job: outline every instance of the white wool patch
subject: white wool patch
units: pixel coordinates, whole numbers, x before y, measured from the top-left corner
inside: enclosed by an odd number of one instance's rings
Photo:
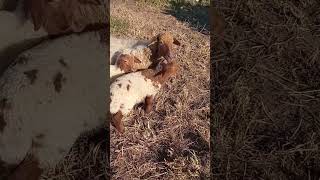
[[[119,38],[112,35],[110,37],[110,64],[115,64],[117,58],[121,51],[125,49],[132,48],[135,46],[141,45],[145,45],[149,44],[149,41],[147,40],[143,40],[129,39]]]
[[[127,115],[132,110],[135,105],[139,103],[144,102],[146,96],[154,96],[160,90],[161,86],[159,83],[157,88],[154,86],[152,81],[141,74],[141,72],[133,72],[135,73],[130,73],[122,76],[116,79],[116,81],[111,84],[110,89],[111,100],[110,105],[110,113],[113,114],[118,113],[116,112],[121,111],[123,115]],[[128,87],[129,85],[129,89],[128,91]]]
[[[0,133],[0,151],[1,159],[7,163],[18,163],[23,159],[28,149],[30,149],[32,140],[41,145],[35,149],[35,155],[39,159],[41,167],[54,166],[64,157],[80,134],[85,131],[101,125],[105,122],[106,96],[107,88],[103,81],[107,76],[105,68],[107,64],[105,60],[105,56],[106,46],[100,43],[100,39],[98,33],[87,33],[79,35],[73,35],[56,39],[36,47],[28,51],[23,54],[27,59],[26,63],[18,63],[10,67],[3,75],[0,80],[0,99],[5,98],[12,108],[4,111],[4,119],[6,123],[3,133]],[[32,85],[30,80],[24,73],[31,70],[38,70],[37,77]],[[61,91],[57,92],[55,88],[54,80],[58,73],[62,74],[61,83]],[[43,133],[43,138],[36,137]]]
[[[115,65],[110,65],[110,82],[111,82],[115,81],[113,80],[120,76],[126,73],[120,69],[120,68]]]

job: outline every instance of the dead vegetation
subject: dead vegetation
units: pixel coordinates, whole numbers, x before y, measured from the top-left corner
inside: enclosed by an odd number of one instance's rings
[[[183,21],[177,19],[166,11],[164,6],[156,6],[152,5],[142,6],[132,1],[123,2],[119,1],[111,1],[110,30],[115,35],[121,37],[148,39],[162,31],[171,31],[183,45],[177,49],[177,61],[182,69],[181,74],[166,85],[159,94],[153,107],[153,112],[147,115],[138,107],[127,119],[126,125],[127,129],[125,134],[121,137],[113,128],[109,135],[107,129],[97,129],[87,133],[80,137],[63,161],[54,168],[47,170],[43,178],[64,180],[75,179],[79,180],[96,179],[140,179],[208,179],[210,174],[209,141],[210,137],[209,106],[209,94],[210,90],[209,81],[209,36],[197,31],[198,29]],[[110,139],[110,152],[108,145],[108,139]],[[109,169],[109,159],[111,163],[111,169]],[[108,154],[111,154],[110,160]]]
[[[165,31],[169,31],[174,34],[183,45],[176,50],[176,60],[180,66],[181,70],[180,74],[163,88],[156,98],[153,110],[150,114],[144,114],[143,110],[139,108],[134,111],[126,120],[125,124],[127,129],[124,135],[119,135],[113,128],[111,132],[111,161],[112,179],[190,179],[209,178],[210,167],[209,154],[209,87],[209,36],[196,31],[188,24],[178,20],[171,15],[166,14],[165,10],[156,6],[141,6],[134,3],[119,4],[119,1],[111,3],[111,18],[125,20],[129,23],[125,34],[115,30],[114,34],[120,37],[124,37],[142,39],[148,39],[161,32]]]
[[[226,24],[224,41],[212,49],[213,70],[212,79],[216,80],[213,84],[215,101],[213,119],[211,124],[213,176],[217,179],[320,179],[320,153],[319,149],[320,137],[320,80],[320,63],[319,59],[320,35],[319,27],[320,19],[320,3],[314,0],[302,1],[259,1],[244,0],[246,1],[216,1],[215,5],[225,19]]]

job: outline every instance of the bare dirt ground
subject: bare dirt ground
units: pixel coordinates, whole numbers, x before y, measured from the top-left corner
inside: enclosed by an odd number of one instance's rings
[[[213,48],[214,70],[219,79],[215,83],[215,93],[218,101],[213,108],[215,113],[212,123],[212,144],[213,178],[218,179],[319,179],[320,175],[320,117],[320,56],[319,52],[320,42],[320,2],[315,0],[301,1],[216,1],[215,5],[225,19],[226,25],[223,42]]]
[[[209,46],[210,41],[209,36],[196,31],[187,24],[180,21],[168,14],[163,10],[149,6],[118,2],[111,2],[111,21],[115,24],[115,28],[111,31],[117,36],[126,38],[149,39],[161,32],[168,31],[174,34],[181,41],[182,46],[177,48],[176,53],[177,57],[176,60],[179,64],[181,69],[180,74],[165,86],[156,98],[153,112],[146,114],[140,109],[135,110],[127,119],[126,126],[126,133],[123,135],[118,135],[112,127],[111,132],[111,161],[112,179],[190,179],[209,178],[210,172],[209,144],[210,134],[209,105],[210,101],[209,96],[210,95],[209,56],[210,51]]]

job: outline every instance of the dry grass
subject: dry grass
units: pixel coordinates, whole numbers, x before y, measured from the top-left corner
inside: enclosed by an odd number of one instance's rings
[[[183,45],[177,49],[177,59],[182,70],[179,76],[168,83],[157,96],[154,106],[154,111],[147,115],[143,113],[141,109],[136,109],[127,119],[126,125],[127,129],[126,133],[120,137],[112,127],[110,134],[111,148],[109,152],[108,141],[108,131],[104,129],[94,130],[80,137],[64,160],[55,168],[48,170],[44,176],[44,179],[82,180],[109,179],[111,174],[112,179],[191,179],[208,178],[210,170],[209,151],[210,126],[209,117],[209,52],[209,36],[196,31],[186,23],[181,22],[163,10],[158,6],[142,6],[136,3],[113,1],[111,8],[111,32],[115,35],[121,37],[148,39],[163,31],[170,31],[180,40]],[[108,157],[111,153],[111,171],[109,170]]]
[[[218,101],[213,107],[215,113],[212,123],[212,146],[213,176],[217,179],[320,179],[320,153],[319,149],[320,141],[320,63],[319,59],[320,35],[319,27],[320,19],[320,2],[315,0],[299,1],[279,1],[245,0],[243,1],[219,1],[215,4],[227,21],[224,41],[213,49],[214,71],[219,80],[215,82],[215,92]]]
[[[109,159],[108,157],[109,151],[108,140],[109,135],[108,130],[102,128],[98,128],[91,131],[82,134],[74,144],[74,145],[68,154],[56,167],[46,170],[45,174],[41,177],[44,179],[53,180],[95,180],[110,179]]]
[[[161,32],[166,31],[172,32],[181,42],[183,46],[177,49],[177,60],[181,68],[181,73],[164,87],[157,97],[154,106],[154,111],[149,114],[145,114],[141,109],[137,109],[127,118],[126,125],[127,129],[125,134],[120,136],[112,128],[111,135],[111,157],[112,179],[191,179],[208,178],[210,169],[209,154],[209,102],[209,37],[191,29],[187,24],[181,22],[155,7],[143,7],[128,3],[120,5],[114,2],[111,6],[111,17],[115,17],[119,19],[126,19],[129,23],[129,27],[127,33],[114,33],[119,36],[131,38],[148,39]]]

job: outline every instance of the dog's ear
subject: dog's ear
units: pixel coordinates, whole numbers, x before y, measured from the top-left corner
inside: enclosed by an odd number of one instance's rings
[[[174,42],[173,43],[178,46],[182,45],[181,44],[180,41],[179,41],[175,38],[174,37]]]

